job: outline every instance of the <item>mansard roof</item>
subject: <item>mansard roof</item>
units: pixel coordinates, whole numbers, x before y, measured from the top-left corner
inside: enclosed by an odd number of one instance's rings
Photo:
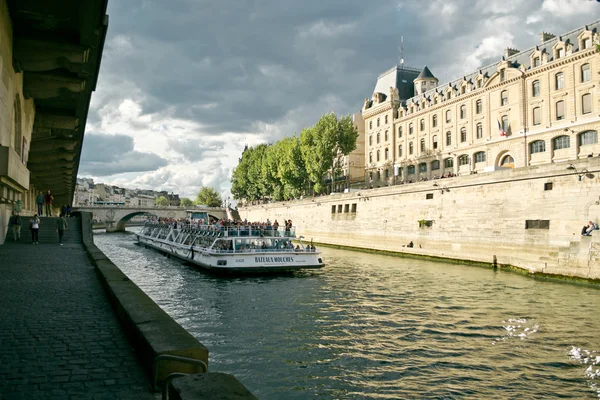
[[[420,70],[415,68],[397,65],[383,73],[378,77],[374,92],[375,93],[382,93],[387,96],[390,91],[390,86],[398,89],[400,99],[406,99],[411,97],[414,93],[413,81],[419,74]]]
[[[437,79],[431,72],[426,65],[415,80],[424,79]]]

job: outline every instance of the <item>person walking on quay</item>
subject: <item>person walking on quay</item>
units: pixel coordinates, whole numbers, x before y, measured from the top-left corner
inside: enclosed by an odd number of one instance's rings
[[[57,220],[57,229],[59,241],[59,245],[63,246],[62,239],[63,241],[64,232],[68,229],[68,225],[67,221],[64,216],[65,215],[61,213],[58,219]]]
[[[36,213],[33,218],[30,221],[30,228],[32,235],[32,244],[39,244],[39,233],[40,219]]]
[[[15,241],[20,240],[21,236],[21,232],[22,222],[21,218],[17,212],[13,210],[12,215],[9,226],[10,225],[13,236],[13,241]]]
[[[52,202],[54,198],[54,196],[52,195],[50,190],[48,190],[46,195],[45,196],[45,204],[46,216],[48,217],[52,216]]]
[[[36,202],[38,214],[41,215],[43,214],[43,207],[45,200],[45,196],[44,196],[42,191],[40,191],[36,198]]]

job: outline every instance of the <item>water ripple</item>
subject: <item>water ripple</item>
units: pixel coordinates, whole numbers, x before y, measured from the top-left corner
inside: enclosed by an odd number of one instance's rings
[[[299,272],[286,276],[224,279],[212,276],[133,244],[132,236],[127,234],[101,235],[95,237],[96,244],[137,284],[177,321],[210,349],[210,370],[232,373],[261,399],[388,399],[411,398],[436,399],[487,398],[597,398],[600,394],[600,356],[599,349],[600,312],[597,306],[598,289],[591,287],[536,281],[517,275],[461,265],[437,263],[326,249],[324,255],[328,266],[324,270]]]

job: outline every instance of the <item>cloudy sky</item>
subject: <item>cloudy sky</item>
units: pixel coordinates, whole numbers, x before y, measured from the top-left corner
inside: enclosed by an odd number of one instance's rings
[[[192,198],[201,186],[212,186],[226,197],[229,193],[231,170],[236,166],[244,146],[277,141],[315,123],[322,114],[333,111],[337,114],[358,113],[365,97],[371,96],[378,75],[398,63],[400,38],[404,37],[404,55],[406,65],[417,67],[428,66],[441,82],[460,77],[484,65],[499,61],[507,46],[525,50],[538,43],[540,31],[561,34],[591,22],[600,15],[600,3],[590,0],[306,0],[302,1],[280,0],[109,0],[109,27],[98,86],[93,96],[86,132],[79,175],[124,187],[173,191]]]

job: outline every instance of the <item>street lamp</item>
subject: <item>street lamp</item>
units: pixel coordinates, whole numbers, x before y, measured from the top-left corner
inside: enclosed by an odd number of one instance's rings
[[[578,176],[578,180],[581,181],[584,176],[590,179],[591,179],[595,176],[592,174],[585,168],[579,171],[577,169],[573,164],[571,164],[565,169],[574,171],[574,173]]]

